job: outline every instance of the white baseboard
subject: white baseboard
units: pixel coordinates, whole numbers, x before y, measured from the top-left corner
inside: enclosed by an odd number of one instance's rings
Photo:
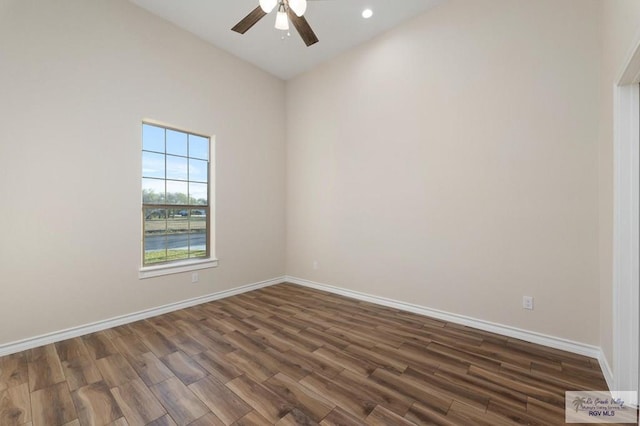
[[[386,298],[315,282],[287,275],[286,280],[291,283],[337,294],[352,298],[427,316],[441,320],[471,327],[545,346],[597,359],[604,359],[601,349],[598,347],[540,333],[469,317]],[[612,370],[608,369],[609,375]]]
[[[258,289],[284,282],[285,280],[284,276],[268,280],[242,286],[206,295],[145,310],[63,330],[0,345],[0,356],[3,356],[68,339],[73,338],[137,321],[208,302],[225,298]]]
[[[606,381],[610,389],[615,389],[612,371],[608,362],[600,348],[595,346],[482,320],[395,300],[346,289],[290,276],[283,276],[206,295],[96,322],[5,344],[0,345],[0,356],[6,355],[111,328],[208,302],[225,298],[277,284],[287,282],[389,307],[475,328],[574,353],[598,359]]]
[[[601,351],[598,357],[598,361],[606,382],[609,390],[614,390],[616,389],[614,377],[613,372],[607,359],[603,351]]]

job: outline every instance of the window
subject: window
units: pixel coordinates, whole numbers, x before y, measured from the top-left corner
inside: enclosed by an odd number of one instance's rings
[[[210,138],[205,136],[148,123],[142,123],[142,183],[143,267],[167,265],[188,260],[210,258],[210,203],[209,199],[210,189],[209,165],[210,161]]]

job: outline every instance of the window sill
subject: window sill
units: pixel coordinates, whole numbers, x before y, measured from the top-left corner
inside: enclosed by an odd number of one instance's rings
[[[190,260],[155,266],[143,267],[139,269],[139,279],[143,279],[179,273],[187,272],[204,269],[213,268],[218,266],[218,259],[205,259],[203,260],[199,259],[197,260]]]

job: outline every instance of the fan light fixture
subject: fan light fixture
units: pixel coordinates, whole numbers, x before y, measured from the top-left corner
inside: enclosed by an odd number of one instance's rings
[[[264,12],[268,14],[279,4],[278,9],[278,14],[276,18],[276,28],[288,30],[288,22],[286,25],[286,29],[284,23],[286,15],[286,8],[289,8],[299,17],[303,16],[307,8],[307,0],[259,0],[259,5]]]
[[[275,28],[279,30],[283,30],[288,31],[289,29],[289,22],[287,14],[285,10],[285,7],[283,3],[281,3],[278,10],[276,17]]]
[[[278,2],[278,0],[259,0],[259,4],[262,9],[265,13],[269,13],[274,9]]]
[[[288,4],[291,9],[298,17],[301,17],[305,13],[307,6],[307,0],[288,0]]]

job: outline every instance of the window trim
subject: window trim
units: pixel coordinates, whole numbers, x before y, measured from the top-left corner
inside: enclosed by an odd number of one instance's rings
[[[140,244],[141,254],[140,256],[139,279],[144,279],[205,269],[214,268],[218,266],[218,260],[215,256],[214,223],[215,223],[215,199],[213,198],[215,190],[215,174],[212,170],[215,166],[215,135],[185,130],[181,128],[152,119],[142,119],[140,126],[145,124],[195,135],[209,139],[208,182],[207,228],[207,256],[205,257],[184,259],[150,265],[144,265],[144,217],[143,213],[145,204],[141,202],[141,226],[140,233],[141,239]],[[188,207],[190,206],[172,205],[168,208]],[[140,181],[142,178],[142,169],[140,172]],[[144,150],[140,149],[141,157]],[[140,142],[142,146],[142,138]]]
[[[217,267],[218,265],[218,259],[209,257],[205,259],[192,259],[177,261],[151,266],[147,266],[139,268],[139,278],[142,279],[193,271]]]

